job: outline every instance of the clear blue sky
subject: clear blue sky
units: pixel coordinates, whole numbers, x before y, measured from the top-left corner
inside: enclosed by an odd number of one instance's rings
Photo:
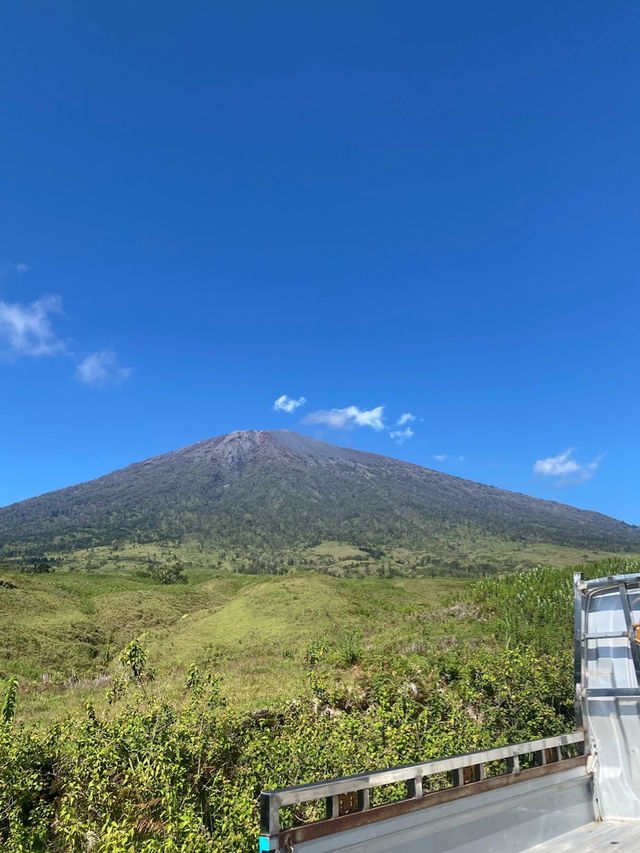
[[[636,2],[444,3],[406,2],[75,2],[5,2],[0,13],[0,382],[3,403],[0,452],[0,504],[87,479],[143,458],[234,429],[290,428],[337,443],[392,455],[480,481],[605,512],[633,523],[640,523],[638,422],[640,61],[640,8]],[[280,395],[307,401],[291,412],[273,409]]]

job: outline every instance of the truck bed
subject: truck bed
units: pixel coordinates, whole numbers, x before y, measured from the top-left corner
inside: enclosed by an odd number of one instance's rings
[[[577,850],[581,853],[601,853],[606,850],[626,851],[640,851],[640,822],[608,820],[588,824],[578,829],[554,839],[549,842],[530,848],[530,853],[572,853]]]
[[[414,853],[564,853],[614,850],[640,853],[640,573],[584,580],[579,572],[574,574],[576,730],[562,735],[326,781],[262,792],[260,851],[308,853],[387,853],[398,850]],[[325,799],[326,818],[287,828],[280,826],[280,809]],[[403,799],[371,807],[371,792],[389,785],[405,785],[406,795]],[[428,790],[431,777],[443,787]]]

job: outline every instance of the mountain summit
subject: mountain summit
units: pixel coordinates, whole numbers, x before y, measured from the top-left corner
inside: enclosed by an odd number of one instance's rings
[[[356,461],[360,458],[383,459],[382,457],[332,445],[315,439],[286,430],[264,431],[236,431],[214,438],[205,440],[177,451],[149,460],[149,463],[172,457],[207,460],[215,459],[233,469],[240,468],[249,463],[264,460],[290,459],[309,464],[328,464],[338,461]]]
[[[329,540],[376,548],[403,547],[430,550],[460,536],[469,541],[494,539],[610,550],[640,550],[640,529],[607,516],[473,482],[388,457],[336,446],[285,430],[232,432],[138,463],[91,481],[0,508],[0,552],[9,553],[18,546],[29,550],[66,550],[125,542],[200,541],[212,547],[250,548],[268,551],[309,546]]]

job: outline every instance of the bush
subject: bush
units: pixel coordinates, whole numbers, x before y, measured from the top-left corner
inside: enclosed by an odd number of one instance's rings
[[[141,574],[152,578],[162,584],[188,583],[188,579],[183,566],[177,558],[168,563],[158,563],[149,559],[146,569]]]

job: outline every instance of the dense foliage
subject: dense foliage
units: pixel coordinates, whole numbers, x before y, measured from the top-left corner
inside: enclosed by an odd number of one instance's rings
[[[110,693],[113,711],[98,715],[90,703],[83,720],[64,720],[43,731],[14,724],[16,684],[8,683],[0,723],[0,842],[7,853],[42,850],[63,851],[256,851],[260,790],[560,733],[573,727],[570,645],[571,633],[571,572],[539,568],[534,573],[478,583],[466,602],[458,602],[463,618],[477,625],[478,643],[448,648],[419,645],[414,653],[396,656],[362,648],[355,638],[339,647],[315,643],[305,653],[310,691],[303,698],[253,714],[240,713],[227,705],[216,673],[193,666],[187,676],[183,703],[166,704],[140,642],[131,642],[121,651],[119,675]],[[348,684],[335,677],[338,668],[357,667],[358,678]],[[322,816],[312,805],[307,812],[287,815],[288,820]],[[619,570],[618,565],[591,568],[593,574]],[[400,795],[396,790],[381,791],[383,799]],[[416,625],[416,632],[428,633],[428,625]]]

